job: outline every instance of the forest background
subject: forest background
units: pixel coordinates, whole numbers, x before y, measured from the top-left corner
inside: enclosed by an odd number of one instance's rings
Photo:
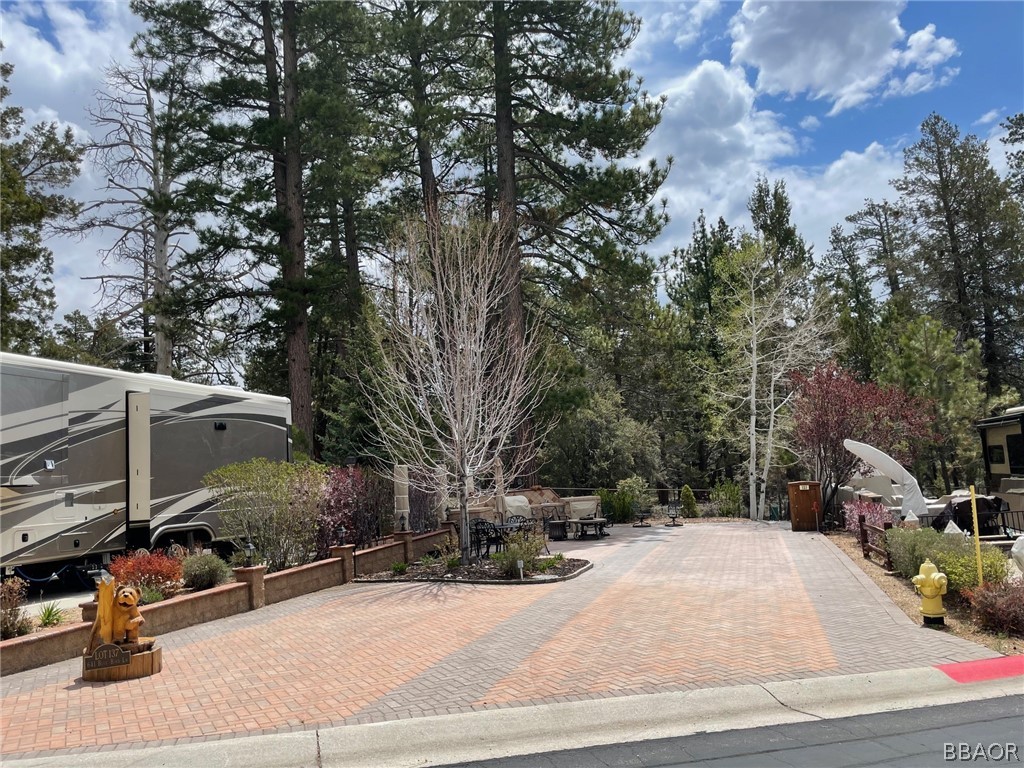
[[[827,248],[816,254],[795,226],[785,183],[761,176],[749,192],[750,229],[698,216],[690,239],[661,254],[649,250],[669,221],[662,191],[673,158],[650,156],[647,146],[665,108],[621,62],[641,32],[638,17],[612,3],[239,2],[139,2],[131,8],[145,22],[130,58],[109,67],[105,88],[90,102],[95,130],[87,143],[51,121],[27,122],[22,109],[9,105],[11,64],[2,65],[2,344],[8,350],[204,382],[235,382],[291,398],[297,447],[330,463],[371,453],[378,442],[361,379],[373,363],[370,339],[395,255],[391,237],[410,215],[438,227],[458,210],[503,224],[514,286],[495,340],[514,345],[534,325],[543,329],[542,366],[556,377],[526,429],[545,436],[539,456],[519,480],[587,491],[637,474],[654,486],[707,488],[727,477],[759,487],[751,506],[782,493],[787,478],[820,473],[800,426],[801,384],[819,372],[900,395],[925,417],[902,450],[924,486],[937,493],[981,479],[982,463],[973,421],[1019,402],[1024,380],[1024,262],[1021,233],[1024,198],[1024,114],[1003,116],[1009,164],[1002,174],[993,167],[986,142],[933,113],[923,121],[887,200],[868,200],[836,222]],[[100,276],[104,299],[94,313],[75,311],[54,322],[52,237],[81,237],[99,228],[113,234]],[[93,199],[75,200],[63,193],[86,161],[103,166],[107,189]]]

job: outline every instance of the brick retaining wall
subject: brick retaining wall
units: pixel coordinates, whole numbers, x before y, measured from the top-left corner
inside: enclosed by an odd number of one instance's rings
[[[451,534],[448,529],[444,529],[417,536],[413,538],[413,559],[418,560],[427,554],[440,548]]]
[[[397,534],[397,542],[357,552],[352,545],[332,547],[329,559],[267,575],[264,566],[235,569],[236,582],[193,593],[182,595],[139,608],[146,620],[141,635],[158,637],[162,634],[221,618],[348,582],[355,576],[389,569],[393,563],[407,561],[407,552],[417,559],[427,552],[437,548],[454,527],[446,524],[442,530],[414,537],[410,532]],[[0,642],[0,675],[7,675],[80,656],[90,637],[92,624],[87,621],[43,633],[37,633]]]
[[[268,605],[296,597],[313,591],[317,591],[344,583],[341,563],[339,558],[331,558],[267,575],[264,579],[265,601]]]
[[[395,562],[404,562],[404,542],[395,543],[372,548],[355,553],[355,575],[363,575],[388,570]]]

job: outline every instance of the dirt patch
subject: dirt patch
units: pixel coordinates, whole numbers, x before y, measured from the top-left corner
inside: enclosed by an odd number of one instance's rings
[[[484,558],[476,563],[449,569],[442,563],[426,565],[415,563],[409,565],[404,573],[399,574],[389,570],[357,577],[355,581],[373,580],[406,581],[493,581],[498,583],[516,581],[518,577],[511,579],[503,574],[495,563]],[[580,559],[566,558],[561,560],[549,560],[549,564],[545,570],[527,574],[527,578],[566,577],[574,574],[588,565],[589,561]]]
[[[859,542],[855,536],[846,532],[829,535],[829,540],[841,550],[902,610],[915,622],[921,622],[920,599],[911,583],[899,575],[886,572],[879,556],[873,553],[870,560],[864,558]],[[957,636],[1006,655],[1024,654],[1024,639],[994,634],[981,629],[972,619],[969,606],[948,594],[943,600],[948,614],[945,618],[945,630]]]

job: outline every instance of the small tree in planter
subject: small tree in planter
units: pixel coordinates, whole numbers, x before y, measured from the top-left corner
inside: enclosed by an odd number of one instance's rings
[[[315,556],[317,524],[325,488],[326,468],[320,464],[276,462],[260,457],[249,461],[229,465],[208,474],[203,481],[216,499],[220,515],[222,535],[241,550],[250,541],[271,572],[312,561]]]
[[[389,479],[356,467],[333,467],[328,474],[324,500],[317,523],[317,554],[319,558],[327,558],[330,546],[336,543],[339,527],[345,527],[345,542],[363,548],[373,546],[379,537],[389,532],[388,522],[393,503],[394,493],[393,482]]]
[[[517,475],[534,457],[541,434],[535,430],[527,440],[523,429],[552,381],[541,366],[539,338],[534,328],[518,326],[510,339],[505,311],[519,284],[518,258],[504,247],[507,232],[499,226],[463,216],[429,226],[411,220],[391,247],[390,286],[376,296],[379,321],[371,324],[375,365],[369,366],[363,383],[384,454],[393,462],[410,466],[410,481],[425,490],[459,498],[462,562],[470,562],[469,490],[474,478],[493,472],[496,457],[514,453],[505,469],[508,477]]]

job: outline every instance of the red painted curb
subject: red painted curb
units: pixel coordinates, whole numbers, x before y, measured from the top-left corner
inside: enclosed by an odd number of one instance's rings
[[[935,667],[958,683],[971,683],[983,681],[1024,675],[1024,655],[1014,655],[981,660],[941,665]]]

